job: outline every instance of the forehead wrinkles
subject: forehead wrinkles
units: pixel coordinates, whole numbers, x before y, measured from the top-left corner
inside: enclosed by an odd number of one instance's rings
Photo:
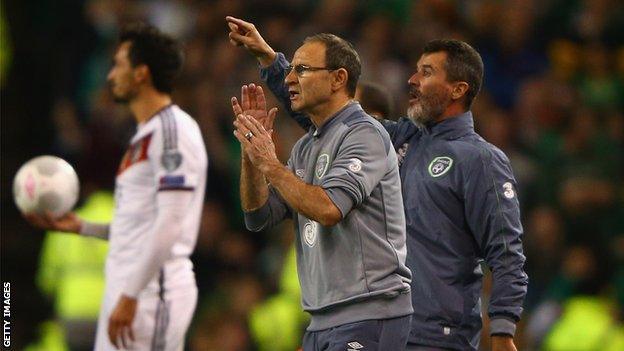
[[[423,54],[417,62],[417,66],[420,67],[427,65],[432,67],[435,70],[440,71],[444,71],[445,66],[446,62],[446,54],[442,52],[437,52],[435,53]]]
[[[310,42],[312,43],[307,43],[300,47],[294,54],[292,64],[294,65],[298,64],[302,64],[319,67],[324,66],[325,60],[325,48],[323,44],[315,42]]]

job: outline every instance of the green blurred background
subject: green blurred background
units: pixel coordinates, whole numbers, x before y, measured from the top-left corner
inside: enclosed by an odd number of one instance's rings
[[[135,127],[127,110],[113,103],[105,83],[119,25],[131,20],[150,21],[185,44],[186,63],[173,98],[200,123],[210,158],[209,182],[198,245],[193,256],[201,298],[188,337],[187,350],[295,350],[307,320],[300,310],[297,281],[293,266],[291,223],[264,233],[249,233],[244,229],[238,197],[239,145],[232,135],[230,97],[239,94],[241,84],[259,81],[257,65],[245,52],[229,45],[224,17],[229,14],[254,22],[270,44],[290,57],[305,35],[329,31],[351,40],[363,59],[363,79],[384,85],[394,100],[393,117],[405,115],[408,80],[426,41],[447,36],[467,41],[478,49],[485,62],[485,85],[473,108],[478,132],[509,155],[518,181],[525,233],[524,241],[530,285],[516,340],[520,350],[624,350],[624,57],[624,4],[617,0],[421,0],[245,1],[239,0],[181,1],[66,0],[0,1],[1,200],[2,280],[11,283],[11,349],[48,350],[79,350],[88,341],[98,308],[105,243],[31,229],[21,218],[12,201],[11,185],[15,172],[24,161],[41,154],[59,155],[75,165],[82,183],[80,209],[87,216],[104,221],[110,214],[110,194],[117,164]],[[303,131],[281,113],[276,123],[279,136],[278,152],[282,161]],[[484,335],[481,348],[488,349],[488,340]]]

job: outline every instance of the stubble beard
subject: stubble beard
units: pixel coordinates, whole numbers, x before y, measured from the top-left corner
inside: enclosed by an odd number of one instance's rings
[[[134,99],[137,94],[136,93],[133,89],[129,89],[124,93],[116,93],[113,85],[109,83],[109,88],[114,102],[121,104],[128,104]]]
[[[115,103],[122,104],[128,104],[129,100],[130,100],[127,96],[123,96],[113,95],[113,100]]]
[[[408,117],[419,127],[423,127],[433,121],[436,121],[442,114],[450,102],[450,95],[443,91],[440,90],[426,95],[422,94],[418,95],[418,103],[409,106],[407,112]]]

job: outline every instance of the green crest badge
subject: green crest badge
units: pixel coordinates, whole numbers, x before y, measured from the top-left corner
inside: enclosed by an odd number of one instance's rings
[[[327,170],[329,165],[329,155],[327,154],[323,154],[318,157],[316,164],[315,170],[315,174],[318,179],[319,178],[323,177]]]
[[[437,157],[432,160],[428,167],[429,174],[433,177],[439,177],[447,173],[451,168],[453,164],[453,160],[449,157],[445,156],[440,156],[442,157]]]

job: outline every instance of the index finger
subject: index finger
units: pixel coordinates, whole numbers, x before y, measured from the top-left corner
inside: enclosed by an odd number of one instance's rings
[[[236,117],[236,116],[243,113],[243,111],[236,97],[232,97],[231,100],[232,107],[234,114],[235,119]]]
[[[235,32],[239,32],[239,28],[238,25],[235,24],[231,22],[229,22],[227,23],[229,28],[230,28],[230,31]]]
[[[238,25],[239,29],[242,28],[246,30],[246,31],[250,31],[254,30],[254,25],[241,19],[230,16],[226,16],[226,21]]]

